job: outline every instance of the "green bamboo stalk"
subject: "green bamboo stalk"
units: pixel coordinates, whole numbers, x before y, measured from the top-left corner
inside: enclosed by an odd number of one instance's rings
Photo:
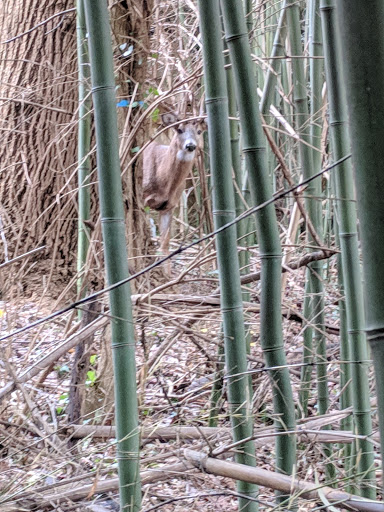
[[[256,217],[261,263],[261,312],[260,337],[266,363],[268,367],[278,367],[282,369],[271,369],[269,373],[272,382],[275,419],[275,428],[280,432],[295,429],[295,421],[293,397],[287,368],[282,368],[286,363],[282,333],[281,306],[281,248],[274,206],[270,205],[257,213]],[[255,204],[259,204],[271,198],[271,192],[266,158],[265,142],[256,92],[256,84],[244,16],[241,4],[227,0],[221,0],[226,36],[234,72],[237,101],[239,108],[243,145],[249,177],[251,193]],[[283,435],[276,438],[276,467],[280,471],[291,475],[296,458],[295,436]]]
[[[235,205],[232,178],[226,82],[225,78],[220,16],[219,0],[199,0],[200,23],[203,45],[204,72],[206,88],[206,103],[208,118],[212,181],[213,181],[213,211],[216,229],[235,219]],[[247,372],[247,363],[241,290],[237,251],[236,226],[232,227],[217,235],[217,250],[221,297],[221,303],[225,350],[226,370],[228,378],[228,393],[234,441],[238,441],[252,435],[253,425],[251,414],[251,393]],[[257,498],[258,490],[255,485],[238,481],[237,488],[242,495],[239,499],[239,509],[251,512],[258,510],[257,502],[249,500],[245,497]],[[246,441],[236,453],[236,462],[255,466],[255,449],[252,441]]]
[[[242,235],[242,243],[247,247],[251,247],[258,244],[257,243],[256,225],[254,216],[250,216],[245,219],[244,228],[244,232]],[[244,199],[246,205],[251,205],[252,203],[251,195],[249,187],[248,172],[246,167],[244,157],[242,160],[242,195]],[[247,259],[244,264],[245,269],[245,273],[249,272],[250,266],[249,268],[250,263],[249,254],[248,252]]]
[[[127,279],[129,275],[127,250],[125,236],[125,221],[120,170],[113,60],[108,9],[106,0],[84,0],[89,40],[93,101],[95,112],[95,118],[100,205],[107,280],[109,285]],[[109,292],[114,370],[116,427],[117,435],[117,452],[120,488],[120,509],[135,512],[140,511],[141,501],[139,462],[139,438],[135,356],[135,342],[129,282]]]
[[[237,116],[237,108],[234,87],[233,69],[229,66],[226,70],[226,82],[228,98],[228,113],[231,118],[229,122],[230,128],[230,136],[231,158],[233,172],[235,183],[235,201],[236,217],[240,216],[244,210],[244,205],[241,193],[242,175],[240,151],[239,122],[235,119]],[[238,237],[242,236],[244,222],[239,222],[237,225],[237,235]],[[229,56],[226,59],[226,64],[230,65]]]
[[[265,57],[271,54],[273,46],[275,34],[277,26],[279,18],[279,13],[281,8],[279,2],[271,1],[266,11],[266,53]]]
[[[230,131],[231,157],[235,190],[235,203],[236,217],[239,217],[245,210],[242,194],[242,171],[240,151],[239,122],[235,119],[229,119]],[[228,99],[228,110],[230,118],[237,118],[237,108],[234,84],[234,80],[232,66],[226,67],[226,79]],[[247,229],[249,225],[248,219],[244,219],[237,223],[237,237],[241,244],[247,246]],[[249,250],[241,250],[238,255],[239,259],[240,273],[244,274],[249,271],[250,255]],[[247,353],[250,354],[250,345],[251,337],[249,328],[246,328],[246,343]],[[244,301],[248,302],[250,299],[250,291],[243,291],[242,296]],[[225,60],[226,64],[230,64],[229,54]],[[252,377],[250,374],[250,384],[252,384]]]
[[[358,245],[357,220],[351,161],[346,161],[335,169],[338,222],[346,306],[347,322],[351,361],[352,383],[351,389],[356,433],[362,436],[370,436],[372,432],[371,410],[370,406],[368,373],[369,369],[366,336],[364,331],[365,323],[363,300],[363,291],[360,268]],[[342,65],[339,34],[336,17],[336,0],[321,0],[321,11],[325,49],[325,58],[329,105],[330,125],[333,153],[333,157],[336,161],[349,153],[350,147]],[[373,499],[375,495],[374,455],[370,439],[360,439],[356,442],[357,470],[362,474],[361,491],[362,495]],[[352,71],[347,67],[349,77]],[[361,77],[361,82],[366,79]]]
[[[312,156],[313,169],[313,173],[318,173],[321,169],[321,162],[322,158],[321,149],[322,117],[322,100],[323,72],[323,50],[320,11],[319,8],[320,4],[320,0],[310,0],[308,7],[310,14],[309,49],[310,58],[309,62],[310,70],[310,87],[311,91],[310,112],[311,120],[310,131],[312,146],[314,148]],[[321,194],[321,177],[314,181],[319,198]],[[321,204],[318,200],[316,204],[316,209],[321,223]]]
[[[342,362],[340,365],[340,387],[341,391],[340,400],[340,407],[343,411],[352,405],[352,390],[350,357],[349,337],[347,321],[347,313],[345,301],[345,291],[342,259],[341,250],[337,257],[338,279],[339,292],[341,297],[338,302],[340,322],[340,358]],[[343,456],[345,474],[349,479],[351,476],[351,465],[352,448],[351,444],[340,445]],[[351,416],[346,416],[340,423],[341,430],[353,431],[353,420]],[[335,236],[336,246],[340,248],[339,227],[339,219],[335,224]],[[331,176],[333,189],[335,189],[335,174]],[[348,486],[348,491],[352,492],[351,486]],[[327,43],[326,37],[324,34],[324,42]]]
[[[300,11],[299,6],[295,0],[287,0],[287,23],[292,55],[299,57],[293,59],[292,65],[294,88],[294,94],[295,114],[301,139],[299,145],[300,158],[304,179],[311,177],[315,173],[313,165],[313,158],[312,151],[308,144],[311,144],[311,140],[307,91],[304,67],[300,25]],[[306,295],[311,292],[313,308],[310,315],[316,327],[315,332],[323,333],[324,316],[322,279],[318,272],[319,268],[316,264],[311,264],[307,272],[307,278]],[[328,407],[328,390],[327,383],[325,338],[318,333],[316,349],[318,404],[319,414],[326,414]],[[315,200],[319,197],[319,179],[311,181],[306,190],[306,208],[309,218],[321,238],[321,202]],[[307,379],[304,379],[304,386],[307,386]],[[312,243],[312,238],[309,234],[308,239]]]
[[[248,217],[248,218],[239,223],[238,233],[238,237],[241,238],[241,244],[247,247],[256,245],[255,221],[253,217]],[[256,55],[259,50],[259,46],[256,42],[258,39],[253,32],[254,27],[253,0],[244,0],[244,11],[246,19],[247,32],[252,50]],[[242,194],[245,204],[249,205],[250,192],[248,182],[248,174],[246,168],[242,151],[241,152],[241,186]],[[240,267],[246,272],[249,271],[250,259],[250,255],[248,251],[245,251],[239,254]],[[259,75],[263,78],[262,70],[258,68],[257,62],[253,66],[254,75],[257,79]],[[247,337],[250,338],[249,329],[247,329]],[[247,296],[243,295],[243,300],[247,300]],[[235,90],[233,89],[233,93],[235,94]]]
[[[277,11],[276,13],[277,6],[276,2],[265,3],[264,18],[265,16],[264,33],[264,53],[263,58],[265,58],[272,53],[274,38],[272,34],[272,28],[275,23],[277,27]],[[277,192],[277,176],[275,171],[276,167],[276,158],[271,146],[267,143],[266,151],[268,166],[268,170],[272,186],[273,193]],[[265,62],[264,66],[266,75],[269,68]],[[276,134],[273,130],[272,136],[276,139]],[[263,89],[265,89],[265,77],[263,83]],[[270,124],[268,119],[266,124]]]
[[[251,33],[253,29],[253,16],[252,14],[253,4],[252,0],[244,0],[244,8],[246,19],[247,31],[250,38],[251,34]]]
[[[86,263],[89,246],[90,232],[88,221],[90,217],[90,149],[91,135],[90,128],[91,118],[90,114],[91,102],[91,96],[90,69],[88,47],[86,36],[86,26],[83,0],[77,0],[77,17],[76,21],[77,37],[78,72],[78,92],[79,110],[78,133],[78,237],[77,264],[77,294],[79,299],[85,297],[87,292],[86,271]],[[81,415],[81,390],[85,380],[85,375],[87,370],[86,345],[90,343],[91,339],[77,343],[73,364],[69,389],[69,404],[67,409],[68,421],[77,422]],[[90,310],[84,312],[80,307],[77,312],[78,320],[82,322],[83,326],[91,321],[92,315]],[[73,445],[75,441],[70,439],[69,446]]]
[[[263,116],[266,116],[273,101],[277,81],[277,77],[280,71],[282,59],[278,57],[284,56],[285,48],[284,42],[286,37],[286,1],[284,0],[282,5],[278,23],[274,38],[269,67],[266,75],[262,97],[260,101],[260,110]]]
[[[264,71],[262,61],[265,55],[265,40],[264,36],[265,22],[265,4],[264,2],[259,5],[258,13],[256,20],[257,22],[253,37],[253,43],[252,52],[255,56],[259,58],[253,65],[254,72],[256,77],[257,84],[262,90],[264,86]],[[248,16],[246,20],[247,33],[249,39],[251,31],[253,28],[250,23],[250,19]]]
[[[308,169],[309,175],[304,174],[304,178],[317,173],[321,170],[321,134],[322,128],[321,123],[318,119],[321,114],[322,102],[321,93],[323,82],[323,69],[322,52],[321,22],[319,10],[319,0],[311,0],[308,5],[309,15],[309,52],[310,56],[309,69],[311,97],[310,98],[310,138],[312,146],[312,167]],[[318,363],[317,368],[319,408],[319,414],[326,414],[328,407],[328,389],[326,355],[326,342],[324,324],[323,262],[315,262],[310,267],[308,274],[310,276],[313,305],[313,317],[317,329],[313,330],[313,341],[316,351]],[[321,190],[321,178],[312,181],[313,191],[313,197],[308,200],[312,202],[311,220],[320,240],[323,238]]]
[[[308,417],[308,402],[311,388],[312,378],[312,366],[314,361],[313,338],[313,330],[311,326],[313,322],[311,317],[312,311],[310,288],[310,282],[307,280],[306,285],[303,308],[303,316],[309,324],[303,327],[303,359],[302,357],[303,366],[301,369],[300,383],[299,398],[299,406],[302,417]]]
[[[91,133],[90,128],[91,124],[90,107],[91,109],[90,78],[90,69],[88,47],[86,36],[86,26],[83,0],[77,0],[77,44],[79,79],[78,95],[79,105],[78,146],[78,184],[79,188],[78,197],[78,243],[77,266],[78,277],[77,284],[77,289],[79,298],[84,297],[86,293],[86,288],[83,284],[84,278],[84,270],[86,262],[89,245],[90,232],[85,222],[89,220],[90,214],[90,159],[89,155],[90,151]],[[78,310],[79,319],[81,319],[82,311]]]

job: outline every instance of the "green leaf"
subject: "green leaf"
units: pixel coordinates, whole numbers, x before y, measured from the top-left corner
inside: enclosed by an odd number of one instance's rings
[[[90,380],[94,380],[92,381],[96,380],[96,372],[93,370],[91,370],[87,372],[87,378]]]
[[[95,383],[96,379],[96,372],[93,370],[91,370],[87,372],[87,376],[86,385],[91,386]]]
[[[136,153],[142,148],[139,146],[136,147],[131,149],[132,154],[133,153]]]
[[[157,122],[159,119],[160,112],[159,108],[157,108],[152,112],[151,117],[154,122]]]
[[[148,90],[148,93],[152,94],[156,96],[160,95],[159,94],[159,92],[157,88],[150,87]]]
[[[91,355],[90,358],[90,364],[93,365],[96,363],[97,359],[98,356],[95,354],[93,355]]]

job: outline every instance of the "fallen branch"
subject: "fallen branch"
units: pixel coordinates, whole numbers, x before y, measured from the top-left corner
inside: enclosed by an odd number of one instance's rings
[[[354,435],[353,432],[337,430],[321,430],[321,428],[339,421],[350,415],[352,410],[348,409],[340,411],[312,419],[306,418],[300,421],[295,431],[286,432],[288,434],[297,433],[300,442],[307,442],[336,443],[352,443],[354,439],[364,437]],[[165,440],[172,440],[176,439],[187,440],[193,440],[205,438],[211,440],[216,437],[222,441],[230,438],[231,434],[230,429],[225,427],[177,427],[156,427],[143,429],[141,433],[142,439],[148,441],[156,439]],[[115,426],[81,425],[71,425],[65,429],[66,433],[75,439],[88,437],[92,437],[108,439],[115,437]],[[278,434],[271,428],[260,428],[255,430],[254,434],[252,437],[257,447],[263,447],[274,442],[276,435],[283,435],[282,431]],[[376,433],[369,437],[375,441],[379,441],[379,434]]]
[[[276,435],[293,434],[297,434],[299,443],[310,441],[316,443],[329,443],[350,444],[357,438],[366,437],[354,435],[352,431],[332,430],[315,430],[304,428],[300,428],[293,431],[276,433],[270,429],[261,432],[257,431],[252,437],[257,447],[262,447],[274,443]],[[165,441],[178,439],[185,440],[193,440],[205,438],[210,439],[217,437],[222,441],[229,438],[231,433],[229,428],[203,427],[167,427],[155,429],[144,430],[142,434],[142,439],[148,441],[157,439]],[[65,430],[72,437],[76,439],[89,437],[102,438],[106,439],[111,438],[115,438],[115,427],[103,426],[77,425],[73,425]],[[379,435],[376,433],[371,436],[375,441],[379,441]]]
[[[295,261],[291,262],[286,266],[282,268],[282,274],[291,270],[296,270],[313,262],[322,260],[327,259],[338,252],[331,249],[327,249],[327,251],[317,251],[303,255],[302,257]],[[241,277],[241,284],[248,284],[257,281],[261,280],[261,272],[256,272],[245,275]]]
[[[383,512],[384,508],[383,502],[372,501],[338,490],[329,487],[317,485],[295,479],[289,476],[237,463],[229,462],[212,458],[203,453],[185,449],[184,454],[187,461],[191,462],[194,466],[202,471],[216,475],[252,483],[288,494],[297,493],[297,497],[315,500],[320,500],[319,491],[331,503],[337,502],[339,506],[363,512]]]
[[[58,492],[47,494],[42,494],[37,491],[30,490],[30,494],[28,499],[21,499],[0,507],[1,512],[19,512],[23,511],[34,510],[37,505],[39,510],[46,508],[52,509],[52,504],[69,501],[79,501],[86,498],[89,499],[93,495],[115,491],[119,489],[119,480],[117,477],[100,481],[78,487],[73,487],[62,489]],[[168,478],[185,477],[186,471],[194,468],[193,464],[186,461],[181,463],[161,467],[147,471],[141,473],[141,481],[142,485],[160,481]]]

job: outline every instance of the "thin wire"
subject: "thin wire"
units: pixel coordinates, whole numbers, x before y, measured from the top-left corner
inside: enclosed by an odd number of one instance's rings
[[[189,249],[235,225],[242,220],[270,205],[296,190],[300,188],[351,158],[351,154],[348,154],[314,175],[302,181],[296,185],[276,195],[270,199],[259,205],[254,207],[240,215],[230,222],[197,240],[186,245],[182,245],[177,249],[164,258],[150,265],[141,271],[123,280],[113,284],[78,301],[72,303],[66,307],[47,316],[1,337],[0,342],[33,328],[64,314],[115,289],[131,281],[157,267],[166,261],[179,254]]]

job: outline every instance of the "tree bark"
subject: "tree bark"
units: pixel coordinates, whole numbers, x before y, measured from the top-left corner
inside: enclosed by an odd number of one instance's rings
[[[0,4],[0,38],[2,42],[16,38],[0,46],[0,59],[2,71],[0,86],[0,127],[2,138],[0,149],[0,209],[10,257],[17,256],[20,251],[24,252],[46,243],[48,252],[55,256],[56,264],[66,273],[65,263],[71,260],[69,254],[76,239],[75,181],[72,176],[76,169],[76,122],[75,118],[77,86],[76,61],[75,13],[71,12],[57,16],[43,25],[33,29],[38,24],[57,13],[74,7],[73,0],[26,0],[3,0]],[[0,250],[0,254],[4,255],[4,244]]]
[[[51,263],[54,277],[58,275],[67,277],[74,273],[77,237],[77,72],[75,5],[74,0],[3,0],[0,4],[0,42],[12,40],[0,46],[0,62],[2,73],[0,84],[0,129],[2,140],[0,147],[0,228],[3,232],[0,242],[0,262],[44,244],[48,246],[43,257]],[[115,62],[121,81],[119,96],[131,96],[136,83],[142,84],[145,79],[147,49],[149,45],[149,21],[153,0],[141,2],[137,1],[135,6],[122,2],[111,2],[111,20],[114,34]],[[131,132],[124,132],[122,142],[122,167],[124,174],[124,191],[130,252],[129,257],[142,256],[150,239],[142,206],[137,166],[127,166],[133,155],[131,148],[142,145],[147,138],[142,126],[128,148],[124,148],[124,138]],[[96,227],[91,234],[92,265],[94,285],[100,280],[101,245],[97,224],[98,214],[93,201],[91,220]],[[123,43],[134,44],[134,52],[124,60],[118,45]],[[125,121],[128,109],[119,109],[121,134],[127,125]],[[140,85],[136,91],[141,100],[145,89]],[[96,174],[93,162],[91,182],[96,183]],[[92,188],[91,196],[95,197],[96,187]],[[35,259],[42,259],[40,254]]]

